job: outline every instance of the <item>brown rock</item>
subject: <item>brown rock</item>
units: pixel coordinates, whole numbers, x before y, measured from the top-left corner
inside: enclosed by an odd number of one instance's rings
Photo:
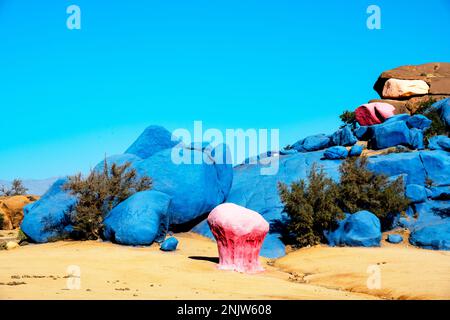
[[[439,94],[450,95],[450,63],[440,62],[436,63],[428,63],[420,65],[407,65],[383,72],[379,77],[374,86],[374,90],[382,97],[382,92],[386,81],[392,78],[406,80],[424,80],[430,87],[430,94]]]
[[[407,113],[411,114],[415,114],[422,104],[422,103],[427,102],[431,99],[438,101],[450,97],[450,93],[449,95],[426,95],[418,97],[413,97],[407,100],[380,99],[373,99],[369,101],[369,103],[376,102],[383,102],[391,104],[395,107],[395,114]]]
[[[0,212],[3,216],[3,224],[2,229],[7,230],[11,230],[19,227],[22,221],[23,217],[23,207],[39,199],[39,197],[27,195],[28,196],[18,196],[4,197],[0,197]]]

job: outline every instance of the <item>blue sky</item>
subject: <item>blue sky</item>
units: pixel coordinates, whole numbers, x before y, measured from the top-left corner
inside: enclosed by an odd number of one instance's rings
[[[308,1],[186,0],[108,1],[104,0],[32,1],[0,0],[0,108],[1,112],[0,179],[25,178],[43,178],[87,171],[106,155],[122,153],[147,125],[160,124],[171,130],[178,128],[192,128],[194,120],[202,120],[204,128],[279,128],[281,145],[292,143],[309,134],[333,132],[339,125],[338,115],[345,109],[352,109],[378,96],[371,88],[380,72],[401,65],[450,60],[450,0],[417,1],[413,0],[330,1]],[[81,8],[81,30],[69,30],[66,26],[66,7],[74,3]],[[382,30],[366,29],[367,8],[371,3],[381,7]]]

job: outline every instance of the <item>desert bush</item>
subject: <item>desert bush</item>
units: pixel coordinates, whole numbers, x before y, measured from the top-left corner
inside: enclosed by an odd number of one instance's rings
[[[391,226],[393,216],[406,210],[409,204],[409,200],[405,197],[404,193],[405,189],[402,176],[392,181],[386,175],[380,174],[376,174],[367,169],[367,157],[355,158],[351,157],[343,161],[340,167],[340,171],[341,175],[339,185],[339,196],[336,200],[342,210],[346,212],[353,213],[363,210],[367,210],[375,214],[380,220],[383,230],[387,229]]]
[[[309,245],[314,245],[324,241],[323,231],[335,228],[339,219],[343,218],[343,213],[337,205],[335,200],[338,196],[338,188],[336,183],[331,179],[327,177],[322,168],[318,169],[314,164],[308,176],[308,182],[301,180],[298,182],[293,182],[289,189],[286,184],[280,183],[278,186],[281,199],[284,205],[284,211],[289,215],[289,220],[286,232],[291,235],[295,246],[302,247]]]
[[[14,179],[12,183],[10,188],[3,186],[0,187],[0,194],[4,196],[10,196],[25,195],[28,190],[28,189],[23,186],[22,180],[18,179]]]
[[[130,162],[120,166],[113,164],[109,167],[105,159],[102,171],[91,171],[89,175],[85,178],[80,174],[69,177],[68,181],[62,188],[77,196],[78,200],[72,211],[68,215],[70,218],[70,223],[73,227],[72,237],[82,240],[94,240],[99,238],[102,232],[103,226],[103,220],[106,215],[114,206],[130,197],[134,193],[150,189],[152,184],[150,177],[138,177],[135,169],[130,169]]]
[[[343,212],[354,213],[363,210],[367,210],[375,214],[381,221],[382,229],[386,229],[391,226],[394,215],[405,212],[410,202],[404,195],[404,185],[401,177],[391,182],[386,175],[375,174],[367,169],[367,157],[355,158],[351,157],[342,162],[340,169],[341,177],[338,183],[327,177],[323,170],[315,165],[312,168],[307,181],[302,180],[292,183],[290,187],[282,183],[278,185],[281,200],[284,205],[284,210],[289,218],[284,233],[290,236],[295,246],[302,247],[319,243],[325,241],[323,231],[332,230],[337,226],[337,222],[344,217]]]
[[[341,120],[344,124],[353,124],[357,121],[356,120],[355,112],[346,110],[339,116]]]

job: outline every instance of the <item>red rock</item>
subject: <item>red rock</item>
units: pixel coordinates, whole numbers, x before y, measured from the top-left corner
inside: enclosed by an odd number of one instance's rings
[[[383,122],[388,118],[394,115],[395,108],[391,105],[387,103],[380,103],[374,102],[376,103],[371,103],[365,104],[359,107],[355,111],[355,116],[358,123],[362,126],[371,126],[369,125],[379,124]]]
[[[219,256],[219,263],[218,268],[224,270],[232,270],[240,272],[251,273],[259,272],[264,270],[259,261],[259,254],[264,239],[269,230],[269,224],[259,213],[232,203],[224,203],[213,209],[209,215],[207,220],[213,234],[217,241]]]

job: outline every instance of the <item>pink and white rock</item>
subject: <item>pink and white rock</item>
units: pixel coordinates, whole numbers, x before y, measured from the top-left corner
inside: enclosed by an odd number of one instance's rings
[[[362,105],[355,110],[355,117],[357,122],[362,126],[368,126],[382,123],[388,118],[394,115],[395,107],[390,104],[386,103],[378,102],[373,102],[375,103],[370,103]]]
[[[422,80],[408,80],[394,79],[390,79],[386,81],[386,82],[383,88],[382,94],[383,98],[402,98],[420,95],[428,94],[430,88],[426,82]]]
[[[219,263],[218,268],[224,270],[231,270],[248,273],[256,273],[264,270],[259,261],[259,254],[264,239],[269,230],[269,224],[259,213],[241,206],[231,203],[223,203],[214,208],[209,215],[207,220],[211,230],[217,242],[219,255]]]

